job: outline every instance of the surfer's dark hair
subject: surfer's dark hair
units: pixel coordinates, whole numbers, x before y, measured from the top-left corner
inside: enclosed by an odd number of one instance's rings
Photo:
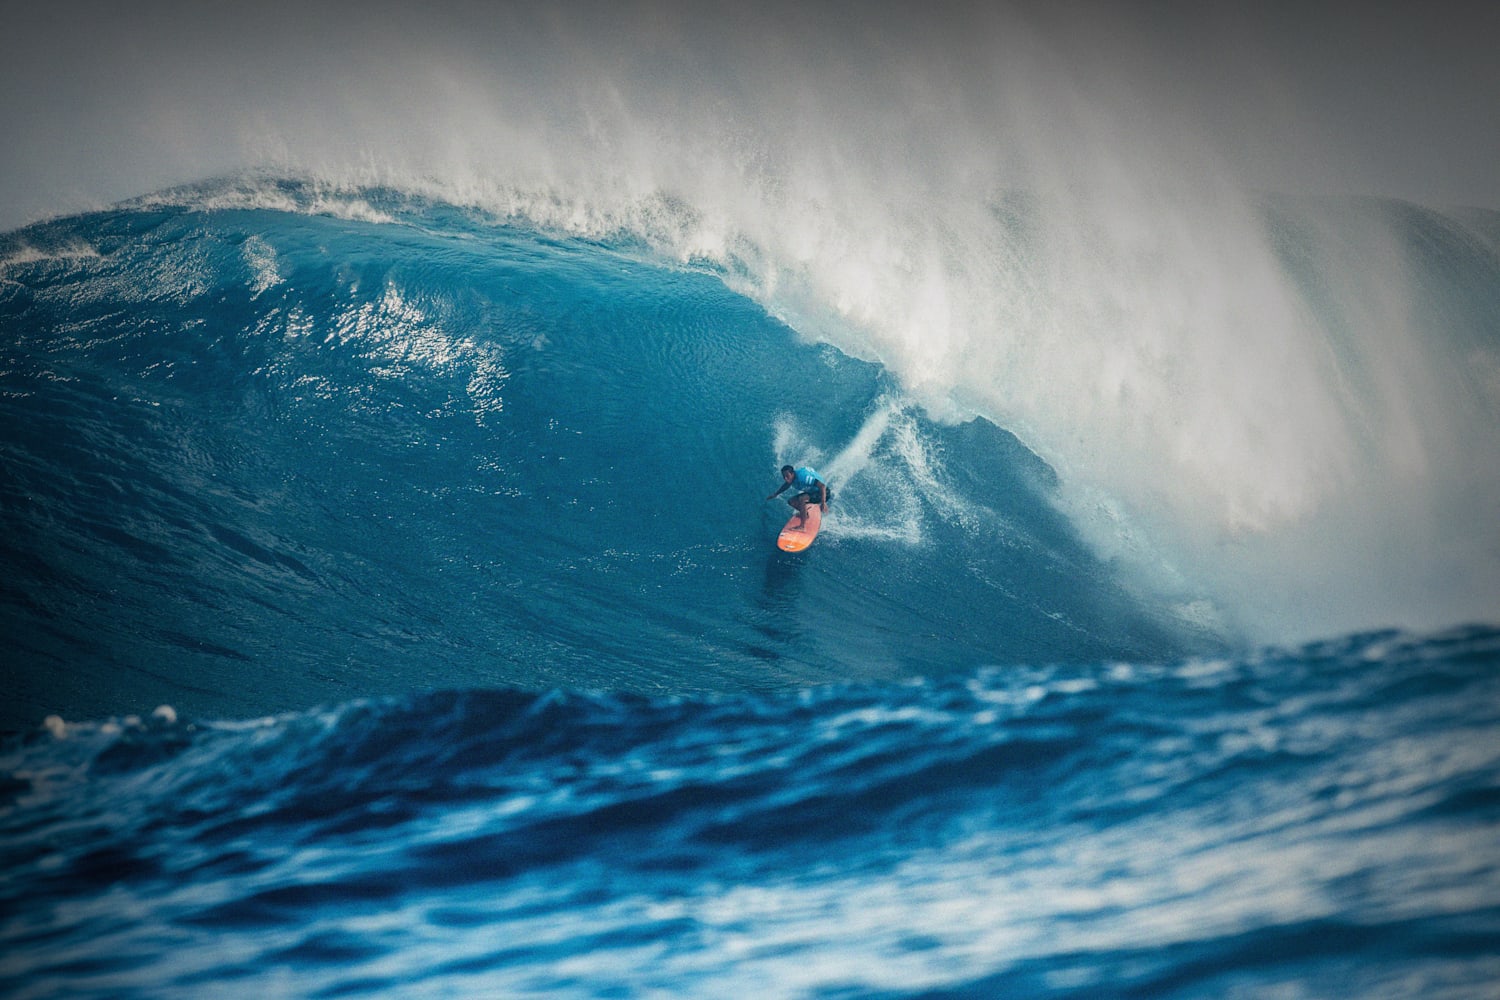
[[[780,471],[784,473],[787,472],[795,472],[794,466],[789,465],[784,465]]]

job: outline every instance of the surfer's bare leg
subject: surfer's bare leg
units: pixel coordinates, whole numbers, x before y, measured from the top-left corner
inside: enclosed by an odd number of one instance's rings
[[[803,495],[799,494],[788,501],[791,506],[795,509],[800,518],[798,526],[800,528],[805,527],[808,515],[806,498]]]

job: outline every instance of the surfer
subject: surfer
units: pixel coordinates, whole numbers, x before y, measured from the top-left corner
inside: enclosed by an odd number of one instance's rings
[[[807,517],[807,505],[816,498],[821,512],[826,513],[828,501],[832,495],[826,484],[815,470],[808,467],[795,468],[790,465],[785,465],[780,469],[784,481],[781,487],[765,499],[773,499],[791,487],[795,487],[795,492],[788,500],[789,505],[795,509],[800,517],[799,526],[805,525]]]

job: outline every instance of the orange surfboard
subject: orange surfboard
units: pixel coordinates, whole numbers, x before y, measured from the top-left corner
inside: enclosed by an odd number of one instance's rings
[[[799,552],[805,549],[813,542],[819,531],[821,523],[821,512],[818,504],[809,504],[807,508],[807,518],[804,527],[797,526],[801,516],[794,513],[778,536],[777,544],[780,549],[790,552]]]

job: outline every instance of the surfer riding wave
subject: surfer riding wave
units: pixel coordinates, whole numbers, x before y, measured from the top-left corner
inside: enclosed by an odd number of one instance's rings
[[[784,481],[781,487],[765,498],[770,501],[793,486],[795,491],[787,501],[797,512],[800,518],[799,527],[805,525],[808,514],[807,505],[815,499],[821,512],[826,513],[828,500],[834,495],[820,475],[810,467],[795,467],[785,464],[780,471]]]

